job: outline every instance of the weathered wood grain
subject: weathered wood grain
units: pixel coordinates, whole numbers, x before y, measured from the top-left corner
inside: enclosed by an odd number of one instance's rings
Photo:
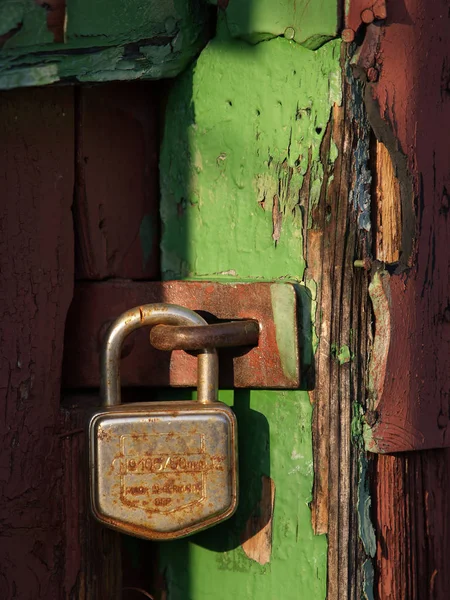
[[[328,575],[327,598],[331,600],[359,598],[361,566],[365,556],[360,548],[358,526],[356,515],[359,447],[352,444],[352,415],[355,407],[364,402],[366,349],[369,332],[366,294],[367,274],[353,268],[355,257],[361,255],[369,239],[365,231],[358,228],[360,209],[359,203],[349,201],[357,172],[355,161],[356,147],[361,140],[368,139],[367,124],[354,116],[354,103],[360,103],[349,82],[344,81],[344,104],[333,108],[321,149],[321,162],[324,168],[324,177],[319,202],[312,212],[312,227],[307,233],[306,259],[307,263],[306,277],[318,282],[317,291],[316,327],[319,340],[316,354],[315,385],[311,395],[314,405],[314,424],[313,431],[315,480],[312,519],[316,533],[328,533]],[[337,146],[338,152],[334,165],[329,159],[329,152]],[[310,194],[307,188],[302,190],[302,194]]]
[[[97,280],[115,277],[134,279],[157,279],[159,272],[158,150],[159,143],[157,87],[148,83],[117,83],[77,89],[76,98],[76,184],[73,210],[76,230],[76,278]]]
[[[447,448],[388,456],[382,455],[377,456],[374,485],[376,511],[374,516],[377,535],[377,566],[376,597],[380,600],[445,600],[450,596],[450,571],[448,567],[448,556],[450,536],[450,506],[448,490],[450,486],[450,452]]]
[[[385,145],[376,139],[373,146],[374,153],[373,176],[373,206],[374,250],[374,258],[384,263],[395,263],[399,262],[401,243],[401,203],[399,182],[395,173],[391,158]]]
[[[63,569],[64,573],[64,597],[76,600],[121,600],[123,587],[121,561],[121,550],[122,540],[119,534],[99,524],[91,515],[89,503],[89,493],[87,423],[90,415],[99,402],[98,395],[70,395],[65,397],[61,417],[61,430],[60,434],[62,459],[64,472],[63,487],[63,496],[65,540]]]
[[[59,418],[59,393],[65,316],[72,296],[73,282],[73,234],[71,210],[74,183],[73,90],[68,88],[4,94],[0,95],[0,316],[1,361],[0,378],[0,516],[1,526],[0,549],[0,597],[25,600],[69,597],[78,572],[74,562],[72,571],[65,576],[65,565],[70,560],[71,542],[66,536],[65,474]]]
[[[405,0],[397,3],[388,3],[386,24],[369,24],[356,61],[366,82],[366,108],[377,142],[386,146],[398,184],[402,231],[397,264],[374,264],[370,291],[373,303],[375,336],[370,363],[366,441],[368,449],[378,452],[413,451],[391,456],[380,454],[375,458],[372,485],[373,515],[377,541],[376,585],[375,596],[378,600],[444,600],[450,596],[450,577],[447,565],[450,546],[448,489],[450,464],[449,443],[449,416],[450,316],[449,194],[449,139],[444,124],[450,120],[449,89],[450,73],[448,59],[450,47],[448,2],[442,1]],[[397,192],[391,198],[391,210],[399,214],[395,199]],[[375,257],[389,262],[389,253]]]
[[[448,164],[450,144],[445,125],[450,119],[448,54],[450,50],[448,3],[443,0],[427,4],[421,0],[408,0],[389,6],[385,26],[370,24],[358,58],[359,67],[364,69],[371,63],[378,72],[378,81],[366,85],[365,101],[370,122],[378,142],[386,146],[398,180],[402,223],[401,242],[397,268],[383,274],[383,264],[375,268],[385,277],[386,296],[391,330],[375,326],[376,334],[387,349],[385,363],[379,366],[384,371],[383,386],[368,391],[373,411],[367,437],[368,449],[377,452],[395,452],[448,446],[450,442],[449,412],[450,330],[450,256],[448,250],[450,235],[450,222],[448,218],[450,182]]]

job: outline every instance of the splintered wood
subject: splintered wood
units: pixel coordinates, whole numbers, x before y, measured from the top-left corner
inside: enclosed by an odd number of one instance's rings
[[[275,494],[275,483],[270,477],[262,476],[262,490],[261,499],[258,507],[254,514],[252,514],[247,523],[244,533],[242,547],[245,553],[250,559],[255,561],[262,565],[266,564],[270,562],[272,547],[272,528]]]
[[[395,173],[392,161],[386,146],[377,140],[375,146],[374,193],[374,208],[376,223],[374,235],[375,245],[375,256],[377,260],[387,263],[394,263],[399,260],[401,243],[401,204],[399,183]]]

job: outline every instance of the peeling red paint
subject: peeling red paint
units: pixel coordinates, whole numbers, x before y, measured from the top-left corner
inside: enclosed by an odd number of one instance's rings
[[[396,158],[404,158],[404,172],[399,176],[402,200],[402,253],[400,260],[404,273],[396,272],[390,277],[391,309],[391,336],[383,391],[378,400],[378,420],[372,429],[374,444],[382,452],[450,446],[449,407],[450,330],[445,319],[445,312],[450,305],[449,256],[450,222],[448,218],[448,191],[450,187],[448,164],[450,146],[445,124],[450,122],[450,107],[448,89],[449,17],[447,4],[443,0],[426,4],[421,0],[407,0],[403,3],[389,3],[385,25],[368,25],[364,42],[356,62],[363,68],[379,65],[378,82],[366,84],[366,101],[370,121],[378,138],[387,145],[398,173]]]

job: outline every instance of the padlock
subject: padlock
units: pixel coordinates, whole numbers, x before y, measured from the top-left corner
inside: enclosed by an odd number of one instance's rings
[[[105,525],[125,533],[143,538],[165,540],[183,537],[216,524],[230,517],[236,509],[238,493],[237,462],[237,428],[235,415],[229,407],[218,400],[218,358],[216,349],[204,349],[198,353],[198,401],[144,402],[121,405],[120,360],[122,343],[127,335],[141,326],[160,324],[205,326],[207,322],[196,313],[184,307],[166,304],[150,304],[131,309],[120,316],[109,329],[101,355],[101,391],[104,406],[92,416],[89,423],[90,493],[92,511],[95,517]]]

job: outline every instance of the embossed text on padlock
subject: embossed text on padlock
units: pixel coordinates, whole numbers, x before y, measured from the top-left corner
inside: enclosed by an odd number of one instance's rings
[[[231,408],[217,401],[218,363],[217,352],[213,349],[200,351],[198,355],[198,401],[146,402],[121,405],[120,370],[120,354],[123,341],[128,334],[141,326],[161,324],[206,326],[206,322],[196,313],[180,306],[164,304],[153,304],[134,308],[121,315],[109,329],[101,358],[103,407],[92,416],[89,425],[91,509],[95,517],[104,524],[126,533],[149,539],[173,539],[185,536],[213,525],[231,516],[237,507],[237,471],[236,420]]]

